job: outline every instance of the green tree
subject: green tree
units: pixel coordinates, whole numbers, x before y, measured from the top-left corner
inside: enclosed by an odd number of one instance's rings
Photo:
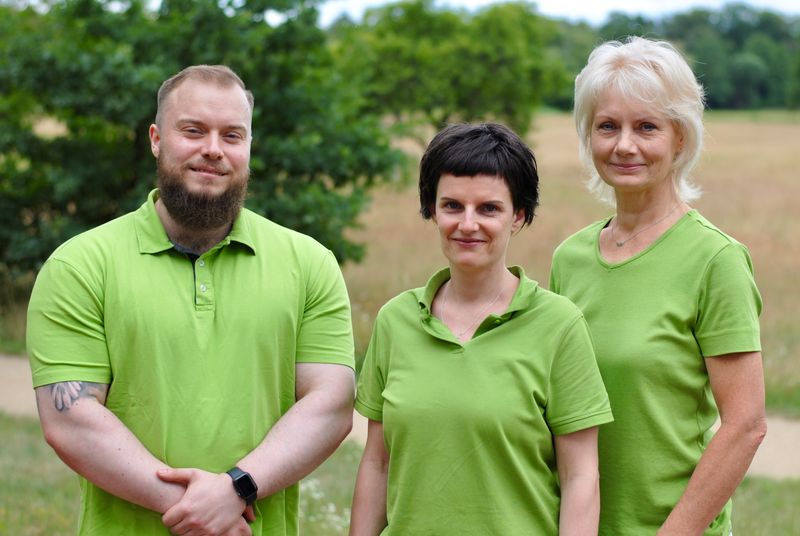
[[[701,36],[706,37],[709,32],[716,34],[719,39],[724,40],[719,35],[714,23],[714,12],[708,9],[700,8],[695,8],[683,13],[679,13],[666,17],[662,23],[663,29],[663,35],[667,38],[686,43],[689,48],[694,36]]]
[[[342,72],[365,89],[365,106],[370,110],[389,114],[402,123],[413,124],[417,117],[437,129],[449,122],[460,120],[470,121],[494,118],[505,122],[523,134],[529,129],[535,107],[541,102],[543,81],[545,75],[544,44],[555,28],[536,14],[533,5],[525,2],[492,5],[473,14],[434,7],[432,0],[408,0],[368,10],[361,24],[340,24],[332,30],[332,46]]]
[[[628,36],[640,36],[652,38],[660,34],[654,21],[641,15],[629,15],[623,12],[613,11],[608,16],[606,21],[600,28],[598,32],[602,40],[620,40]]]
[[[787,93],[787,100],[789,108],[800,109],[800,50],[796,50],[793,55],[791,62],[789,66],[790,72]]]
[[[248,206],[274,220],[316,237],[334,251],[340,260],[360,258],[362,247],[345,238],[345,230],[355,226],[370,186],[390,174],[399,161],[375,115],[365,114],[351,87],[334,71],[324,32],[317,27],[317,12],[300,1],[282,0],[267,1],[163,0],[154,12],[147,1],[54,0],[42,14],[30,8],[0,7],[0,45],[5,52],[0,60],[0,173],[0,264],[16,272],[37,268],[54,247],[69,237],[138,206],[154,183],[154,166],[146,133],[155,113],[155,95],[161,81],[190,63],[226,63],[240,73],[256,96],[253,132],[251,193]],[[286,21],[274,27],[264,21],[266,9],[288,10]],[[44,118],[57,120],[57,130],[45,134],[40,129]]]
[[[789,51],[782,43],[773,39],[769,35],[759,32],[751,35],[745,43],[742,52],[750,53],[763,61],[766,68],[766,74],[761,99],[761,106],[780,107],[787,105],[788,90],[790,71],[787,67],[790,63]]]
[[[693,59],[692,64],[693,69],[700,82],[705,88],[707,105],[711,108],[723,108],[729,106],[733,92],[733,87],[729,72],[730,52],[729,46],[711,26],[695,26],[691,32],[686,37],[685,46],[687,54]]]
[[[762,59],[754,54],[747,52],[741,52],[733,56],[730,65],[730,74],[733,90],[731,105],[735,108],[752,108],[762,106],[767,92],[767,81],[769,73],[768,67]]]
[[[586,63],[589,55],[600,40],[598,33],[594,29],[584,22],[576,23],[565,21],[555,21],[556,29],[546,46],[544,58],[546,63],[545,70],[546,75],[543,90],[543,104],[562,110],[571,110],[573,106],[574,92],[574,79]]]

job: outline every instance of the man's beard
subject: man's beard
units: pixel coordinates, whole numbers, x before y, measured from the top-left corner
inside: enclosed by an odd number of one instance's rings
[[[227,189],[220,194],[212,195],[201,193],[193,193],[187,189],[179,168],[169,166],[158,157],[157,162],[157,169],[159,197],[172,218],[183,227],[188,230],[205,231],[232,224],[243,206],[246,196],[249,177],[249,168],[241,175],[232,177]]]

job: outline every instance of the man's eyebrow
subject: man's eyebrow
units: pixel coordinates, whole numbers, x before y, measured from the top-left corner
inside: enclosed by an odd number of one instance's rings
[[[207,124],[203,121],[198,119],[192,118],[181,118],[176,121],[176,126],[196,125],[200,126],[204,126]],[[249,131],[247,125],[243,123],[234,123],[224,126],[222,130],[236,130],[245,132]]]

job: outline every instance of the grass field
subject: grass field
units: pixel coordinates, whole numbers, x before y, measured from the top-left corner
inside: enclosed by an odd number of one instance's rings
[[[44,442],[38,424],[34,420],[12,418],[0,413],[0,437],[4,438],[0,461],[0,534],[19,536],[70,536],[75,534],[79,496],[77,478],[55,455]],[[316,471],[301,483],[301,536],[337,536],[347,534],[351,496],[361,449],[358,445],[347,442]],[[747,536],[768,536],[800,534],[800,480],[774,481],[750,478],[743,483],[734,499],[735,519],[734,534]]]
[[[800,371],[796,358],[800,349],[800,331],[796,317],[798,293],[793,283],[800,258],[800,220],[796,215],[800,189],[800,180],[794,159],[800,138],[800,112],[722,112],[708,114],[706,151],[694,176],[705,193],[694,206],[719,227],[749,247],[755,266],[756,280],[765,302],[761,320],[769,411],[800,418]],[[367,245],[367,256],[362,264],[348,264],[344,269],[352,303],[358,353],[365,349],[377,309],[391,297],[408,288],[423,285],[431,273],[444,264],[433,224],[420,219],[414,184],[386,187],[376,192],[370,210],[363,216],[363,229],[353,236]],[[569,115],[550,113],[538,116],[536,130],[528,137],[537,157],[541,180],[541,205],[532,226],[513,238],[508,261],[522,265],[529,276],[546,285],[553,248],[567,236],[611,211],[593,199],[583,186],[584,174],[577,157],[577,138]]]

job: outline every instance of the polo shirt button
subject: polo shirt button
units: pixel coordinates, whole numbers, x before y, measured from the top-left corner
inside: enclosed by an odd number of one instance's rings
[[[494,322],[495,325],[498,325],[502,323],[502,320],[500,319],[495,319]]]
[[[204,284],[201,284],[200,287],[201,292],[206,292],[207,288],[208,287]]]
[[[201,258],[198,262],[198,265],[201,267],[205,266],[205,261],[202,259]]]

